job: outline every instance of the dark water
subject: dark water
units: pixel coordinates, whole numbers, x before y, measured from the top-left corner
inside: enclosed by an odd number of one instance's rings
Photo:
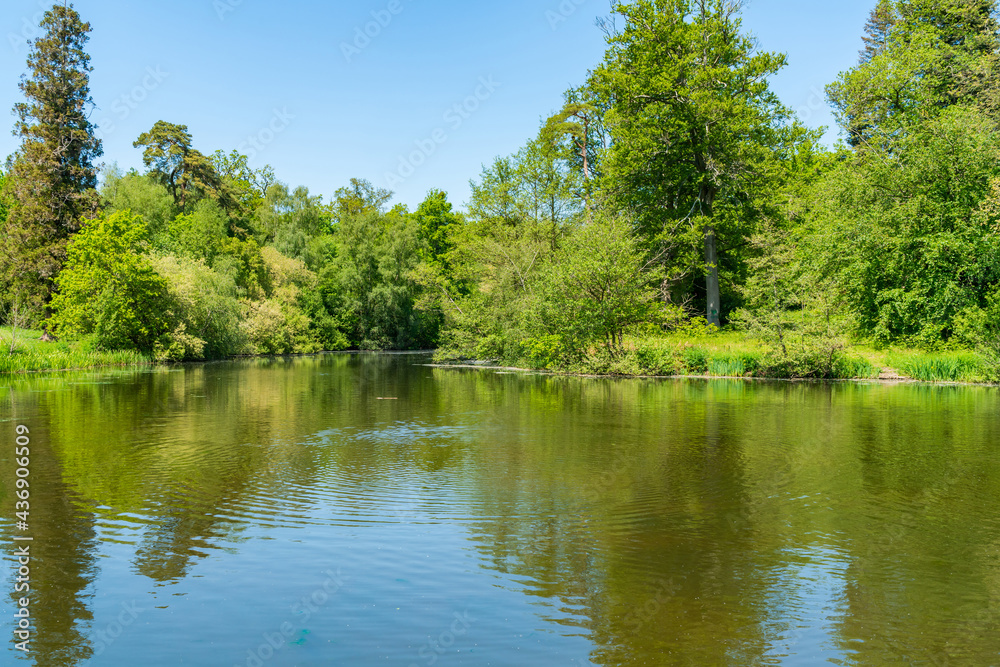
[[[1000,392],[991,388],[580,379],[429,368],[420,356],[332,355],[325,357],[213,364],[136,372],[101,372],[0,380],[0,536],[4,665],[208,666],[448,665],[1000,665]],[[31,653],[15,650],[16,569],[14,536],[30,536]],[[15,528],[15,426],[31,429],[30,530]]]

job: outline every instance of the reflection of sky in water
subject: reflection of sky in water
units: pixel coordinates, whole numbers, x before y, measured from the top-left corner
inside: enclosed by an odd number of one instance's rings
[[[847,611],[844,587],[847,555],[827,547],[815,546],[808,548],[786,550],[785,555],[788,564],[771,575],[776,581],[768,602],[768,629],[774,636],[766,658],[778,660],[780,664],[792,666],[798,665],[839,664],[847,658],[842,650],[835,646],[836,620]]]

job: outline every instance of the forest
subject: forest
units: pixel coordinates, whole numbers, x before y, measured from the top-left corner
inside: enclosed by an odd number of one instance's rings
[[[29,54],[14,130],[22,145],[0,172],[0,303],[6,322],[0,370],[39,369],[57,352],[63,366],[110,360],[181,361],[348,350],[435,350],[440,361],[486,360],[535,369],[623,375],[693,374],[798,378],[876,377],[885,370],[923,379],[1000,381],[1000,28],[993,0],[878,0],[860,37],[858,62],[825,89],[845,140],[831,148],[822,145],[823,130],[806,127],[771,89],[769,80],[786,65],[786,55],[765,50],[744,28],[736,0],[621,0],[602,22],[607,52],[515,154],[493,158],[471,182],[471,199],[458,209],[443,191],[431,191],[415,210],[392,203],[393,193],[358,177],[326,197],[283,183],[272,167],[255,168],[238,150],[203,152],[183,123],[160,121],[133,141],[145,170],[124,172],[104,155],[91,118],[89,26],[69,4],[48,10]]]

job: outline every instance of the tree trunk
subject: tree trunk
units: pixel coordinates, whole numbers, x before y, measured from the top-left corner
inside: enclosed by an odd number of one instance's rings
[[[720,285],[715,230],[714,226],[708,225],[705,229],[705,257],[707,273],[706,278],[706,294],[707,298],[706,317],[709,324],[713,324],[718,327],[720,326]]]
[[[703,214],[708,218],[705,225],[706,298],[706,318],[709,324],[721,327],[721,322],[720,316],[721,306],[720,285],[715,227],[713,220],[713,212],[714,194],[709,188],[703,188],[702,193]]]

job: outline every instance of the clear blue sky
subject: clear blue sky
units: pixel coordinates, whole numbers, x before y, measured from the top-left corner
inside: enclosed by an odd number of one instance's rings
[[[243,148],[257,166],[273,164],[280,179],[292,186],[304,185],[326,198],[356,175],[385,187],[388,172],[400,174],[400,158],[425,148],[394,186],[396,201],[415,207],[431,187],[445,189],[460,207],[468,200],[468,183],[493,157],[514,152],[537,132],[539,121],[559,108],[563,91],[584,81],[588,70],[601,63],[605,39],[593,22],[608,11],[608,0],[509,0],[501,3],[460,0],[354,0],[347,2],[236,0],[145,0],[141,2],[78,0],[73,5],[93,27],[89,51],[93,59],[92,94],[98,107],[93,116],[103,132],[106,162],[141,168],[141,155],[131,142],[160,119],[189,126],[196,147],[206,153]],[[745,26],[758,37],[761,48],[788,53],[789,65],[772,83],[776,92],[809,126],[834,125],[822,88],[856,61],[862,28],[875,0],[844,0],[836,4],[782,0],[750,0],[744,12]],[[4,0],[0,49],[0,109],[11,109],[20,98],[17,81],[24,71],[27,48],[21,35],[40,19],[43,0]],[[6,131],[0,132],[0,158],[14,152],[18,141]],[[452,108],[479,93],[460,113]],[[373,37],[355,40],[366,27]],[[13,115],[1,124],[0,128],[13,127]]]

